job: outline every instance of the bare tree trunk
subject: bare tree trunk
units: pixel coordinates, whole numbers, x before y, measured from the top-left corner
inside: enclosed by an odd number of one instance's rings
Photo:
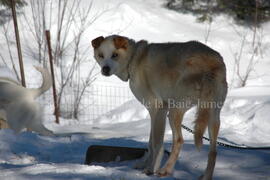
[[[24,67],[22,57],[22,55],[20,41],[18,26],[17,22],[17,18],[16,13],[15,4],[14,0],[11,0],[12,6],[12,13],[14,25],[14,27],[16,39],[17,48],[19,61],[21,76],[21,80],[22,86],[26,87],[24,72]]]
[[[57,101],[57,95],[55,83],[54,69],[53,66],[52,54],[51,50],[50,35],[50,31],[48,30],[46,30],[46,35],[48,47],[49,58],[50,64],[51,73],[53,86],[53,95],[54,99],[55,113],[56,121],[55,121],[58,125],[59,123],[59,117],[60,113],[59,108]]]

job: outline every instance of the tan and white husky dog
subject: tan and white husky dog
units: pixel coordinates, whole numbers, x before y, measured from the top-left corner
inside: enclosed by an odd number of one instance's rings
[[[207,126],[210,138],[210,149],[206,171],[199,179],[208,180],[212,179],[214,169],[216,160],[216,143],[220,125],[220,111],[227,93],[226,70],[224,62],[220,54],[207,46],[199,42],[192,41],[181,43],[149,43],[143,40],[138,42],[123,36],[114,35],[106,37],[99,36],[91,42],[94,49],[94,56],[101,68],[102,75],[109,76],[114,74],[124,81],[129,81],[130,89],[138,100],[143,103],[150,113],[151,121],[151,129],[149,141],[149,152],[147,157],[144,162],[136,164],[138,168],[144,168],[144,172],[148,174],[154,173],[160,176],[165,176],[171,174],[179,155],[180,149],[183,143],[183,139],[181,129],[181,125],[185,112],[193,106],[197,106],[197,116],[195,122],[195,133],[194,137],[197,148],[202,147],[202,138]],[[163,144],[165,125],[165,120],[167,113],[172,131],[173,137],[172,151],[164,167],[160,168],[160,164],[163,154]]]
[[[11,79],[7,78],[0,78],[0,118],[6,121],[9,127],[17,132],[19,132],[25,128],[29,129],[44,135],[53,135],[53,132],[47,129],[42,123],[42,112],[37,102],[34,100],[45,92],[51,87],[52,83],[51,76],[47,70],[40,67],[34,67],[42,74],[43,82],[41,88],[26,88],[22,86],[17,82]]]

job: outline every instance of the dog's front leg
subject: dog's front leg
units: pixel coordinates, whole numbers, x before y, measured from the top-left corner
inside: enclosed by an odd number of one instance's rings
[[[134,167],[136,169],[147,169],[145,168],[149,165],[150,166],[151,161],[152,163],[153,155],[152,140],[151,136],[152,132],[150,132],[148,147],[148,152],[146,153],[145,154],[143,158],[138,160],[135,164]]]
[[[146,167],[143,171],[147,174],[151,174],[155,173],[159,169],[160,165],[163,155],[164,150],[163,147],[163,143],[165,127],[165,123],[167,111],[167,108],[163,107],[162,108],[158,107],[157,109],[156,107],[149,109],[149,111],[151,119],[151,129],[149,141],[149,148],[148,157],[146,161]]]

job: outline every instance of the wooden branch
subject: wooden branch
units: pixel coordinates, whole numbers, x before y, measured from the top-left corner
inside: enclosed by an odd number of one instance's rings
[[[50,38],[50,31],[48,30],[45,31],[47,41],[48,49],[49,59],[50,63],[50,67],[52,79],[53,87],[53,93],[54,101],[55,113],[56,121],[55,121],[58,125],[59,123],[59,117],[60,113],[59,108],[57,101],[57,95],[55,81],[54,71],[53,64],[53,60],[51,47]]]
[[[19,62],[21,77],[21,80],[22,86],[26,87],[24,71],[24,67],[23,63],[21,47],[19,33],[17,19],[16,13],[15,4],[14,0],[11,0],[11,5],[13,6],[11,6],[14,25],[14,29],[16,38],[17,49]]]

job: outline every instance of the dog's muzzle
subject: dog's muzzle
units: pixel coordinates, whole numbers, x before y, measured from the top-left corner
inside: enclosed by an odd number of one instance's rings
[[[108,66],[104,66],[102,69],[102,74],[105,76],[110,76],[110,74],[111,68]]]

